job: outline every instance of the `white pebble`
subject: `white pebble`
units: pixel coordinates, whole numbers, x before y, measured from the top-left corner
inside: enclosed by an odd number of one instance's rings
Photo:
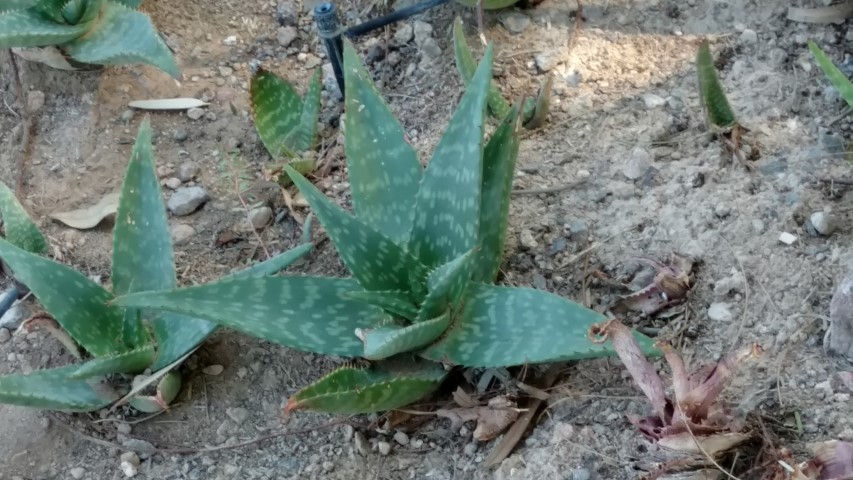
[[[391,451],[391,444],[387,442],[383,441],[381,441],[377,443],[377,446],[380,454],[384,456],[389,454]]]
[[[782,232],[779,237],[779,241],[787,245],[791,245],[795,243],[797,241],[797,237],[794,235],[790,233],[786,232]]]
[[[121,467],[122,471],[127,478],[133,478],[138,474],[138,470],[136,466],[129,462],[121,462]]]

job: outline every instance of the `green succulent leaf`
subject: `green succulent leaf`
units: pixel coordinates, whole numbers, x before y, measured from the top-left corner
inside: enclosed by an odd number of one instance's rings
[[[0,12],[4,12],[13,10],[26,9],[33,7],[36,4],[37,0],[0,0]]]
[[[126,351],[127,347],[122,343],[122,311],[106,304],[113,298],[112,294],[80,273],[66,266],[16,247],[4,240],[0,239],[0,256],[15,273],[16,278],[28,287],[39,300],[50,315],[54,317],[74,340],[95,356],[102,356]]]
[[[63,44],[77,38],[86,33],[89,28],[89,24],[68,25],[57,23],[32,9],[25,10],[13,10],[6,12],[0,12],[0,48],[27,47],[33,47]]]
[[[474,248],[477,238],[482,173],[484,120],[487,93],[491,72],[493,49],[489,47],[471,82],[467,86],[460,103],[437,146],[425,172],[417,197],[417,206],[412,234],[409,243],[409,250],[426,266],[432,268],[447,263]]]
[[[261,277],[270,275],[274,275],[287,268],[310,252],[313,248],[313,244],[309,243],[304,243],[300,245],[264,261],[240,271],[234,273],[222,279],[232,279],[254,277]]]
[[[112,0],[125,6],[132,9],[137,9],[141,5],[142,1],[143,0]]]
[[[151,131],[149,119],[145,118],[140,126],[124,179],[115,221],[113,241],[112,278],[113,292],[117,295],[142,291],[163,290],[175,287],[176,283],[174,260],[166,213],[154,163],[151,141]],[[148,335],[136,310],[128,309],[124,315],[124,342],[137,348],[148,342]],[[167,342],[169,338],[158,338],[159,343]]]
[[[107,387],[85,380],[76,380],[69,377],[80,367],[74,364],[66,367],[36,371],[28,375],[18,374],[0,376],[0,403],[43,409],[84,412],[98,410],[118,399],[118,395]]]
[[[446,373],[439,365],[423,362],[389,368],[374,367],[366,369],[351,367],[341,367],[309,386],[304,388],[288,399],[285,409],[287,413],[301,408],[330,413],[353,414],[377,412],[399,408],[419,400],[436,389],[445,378]]]
[[[410,286],[409,275],[411,270],[422,269],[414,259],[398,245],[391,240],[351,215],[320,192],[314,185],[293,169],[286,165],[286,171],[311,207],[313,212],[322,223],[344,262],[354,277],[365,290],[408,290]]]
[[[473,250],[434,270],[429,275],[427,281],[428,293],[418,313],[417,321],[424,321],[436,317],[449,310],[454,311],[458,306],[470,281],[475,263],[475,251]]]
[[[455,18],[453,29],[454,52],[457,67],[464,84],[468,85],[473,78],[477,67],[477,64],[464,33],[463,23],[460,17]],[[511,108],[509,104],[503,97],[495,82],[491,81],[489,85],[487,100],[490,113],[495,117],[499,119],[505,118],[509,113]]]
[[[541,126],[547,118],[550,108],[550,99],[554,75],[548,75],[540,88],[536,100],[529,103],[529,109],[526,101],[523,115],[524,125],[525,129],[535,129]]]
[[[321,81],[321,71],[317,70],[313,75],[303,102],[300,118],[299,136],[294,139],[294,146],[298,152],[304,151],[312,149],[316,143],[317,133],[317,125],[319,118],[321,103],[322,82]]]
[[[67,0],[61,10],[61,16],[67,23],[72,25],[76,24],[81,20],[86,9],[86,4],[91,3],[87,0]]]
[[[376,88],[351,43],[347,41],[344,45],[344,73],[346,94],[345,143],[348,171],[352,187],[353,206],[357,218],[380,232],[398,244],[405,244],[411,231],[414,215],[415,199],[423,171],[414,149],[405,139],[405,132]]]
[[[479,250],[476,254],[475,265],[473,269],[472,282],[494,283],[499,271],[507,232],[510,197],[514,172],[519,148],[518,123],[518,107],[511,110],[491,137],[484,150],[483,167],[483,180],[480,204],[479,235]]]
[[[840,69],[836,67],[826,54],[813,41],[809,41],[808,45],[818,65],[832,84],[838,91],[841,96],[852,109],[853,107],[853,83]]]
[[[290,83],[269,71],[259,68],[252,77],[250,87],[250,95],[256,130],[263,144],[274,159],[279,159],[294,152],[304,151],[309,147],[303,147],[303,101],[294,87]],[[312,127],[316,128],[316,119]],[[309,112],[313,109],[308,107]]]
[[[64,9],[69,0],[35,0],[32,10],[58,23],[65,23],[63,12]]]
[[[158,382],[155,395],[151,396],[141,395],[134,396],[129,402],[130,406],[139,411],[146,413],[155,413],[164,410],[177,396],[180,391],[182,384],[182,379],[180,374],[175,371],[170,371]]]
[[[36,254],[43,254],[47,252],[47,243],[43,235],[31,219],[10,188],[0,181],[0,217],[3,221],[3,225],[6,240],[15,246]]]
[[[142,371],[149,367],[153,361],[155,355],[154,346],[149,344],[139,348],[125,352],[96,358],[85,363],[72,373],[69,378],[74,379],[82,379],[103,376],[118,373],[134,373]]]
[[[412,301],[408,292],[404,291],[366,291],[362,290],[347,293],[346,297],[354,300],[358,300],[382,309],[391,314],[410,320],[416,319],[418,308]]]
[[[345,297],[347,293],[359,288],[354,280],[318,277],[276,276],[274,277],[229,279],[203,285],[162,292],[141,292],[117,298],[113,304],[124,307],[147,308],[178,313],[208,320],[253,336],[296,349],[323,354],[346,356],[359,356],[363,346],[354,334],[356,328],[370,328],[389,322],[389,317],[381,309]]]
[[[580,305],[544,291],[479,284],[472,284],[467,294],[463,311],[458,316],[443,338],[426,349],[421,355],[431,360],[472,367],[496,367],[584,359],[613,355],[613,350],[608,346],[592,343],[587,336],[588,329],[591,325],[607,320],[605,316]],[[645,352],[654,352],[651,339],[637,333],[637,339]]]
[[[450,324],[450,312],[444,312],[443,314],[435,318],[406,326],[402,326],[390,324],[381,326],[371,330],[363,330],[359,332],[364,344],[364,357],[368,359],[385,359],[401,353],[414,351],[431,343],[441,336]]]
[[[138,11],[128,8],[121,4],[110,1],[105,3],[99,17],[88,34],[65,45],[65,49],[77,61],[94,64],[113,65],[131,63],[147,63],[161,69],[175,78],[179,77],[178,66],[168,47],[158,34],[149,17]]]
[[[736,118],[730,106],[718,77],[711,51],[708,42],[703,42],[699,48],[696,60],[699,80],[700,94],[709,126],[724,128],[733,126],[736,122]]]

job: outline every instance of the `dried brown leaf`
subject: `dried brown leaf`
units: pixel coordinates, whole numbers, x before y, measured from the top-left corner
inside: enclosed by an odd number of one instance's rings
[[[693,283],[692,273],[694,262],[691,258],[673,252],[668,263],[664,264],[651,259],[640,258],[639,261],[655,268],[658,272],[651,283],[642,289],[622,298],[614,307],[617,310],[629,310],[651,315],[665,308],[682,300],[692,287]]]
[[[461,407],[466,408],[471,408],[479,406],[479,402],[471,397],[471,396],[460,387],[457,387],[456,391],[453,392],[453,398],[456,403]]]
[[[491,399],[487,406],[483,406],[467,408],[441,409],[435,412],[437,416],[451,419],[451,429],[455,431],[459,429],[465,421],[476,421],[477,425],[472,436],[479,441],[487,441],[496,437],[513,422],[518,418],[519,411],[510,400],[502,396]]]
[[[616,319],[612,319],[602,324],[595,325],[590,329],[591,336],[600,337],[592,340],[600,343],[609,339],[615,351],[637,384],[649,400],[661,420],[665,423],[669,421],[668,415],[666,414],[667,400],[663,383],[653,366],[648,362],[634,336],[631,331]]]
[[[703,381],[684,396],[676,398],[678,406],[683,413],[694,422],[698,423],[708,418],[711,409],[737,366],[744,360],[757,357],[763,354],[763,350],[757,343],[726,356],[716,363],[711,371]]]
[[[708,435],[703,435],[699,432],[690,432],[686,431],[675,434],[669,434],[660,439],[657,443],[662,447],[688,454],[692,454],[701,455],[706,454],[712,458],[743,443],[751,438],[751,434],[736,432],[727,432],[715,433]]]
[[[91,206],[71,211],[53,213],[48,216],[76,229],[90,229],[95,227],[105,218],[116,213],[119,200],[119,193],[110,193],[101,198],[97,203]]]
[[[809,445],[809,449],[813,452],[815,456],[812,462],[820,468],[820,473],[819,480],[849,480],[853,479],[853,443],[832,440]]]

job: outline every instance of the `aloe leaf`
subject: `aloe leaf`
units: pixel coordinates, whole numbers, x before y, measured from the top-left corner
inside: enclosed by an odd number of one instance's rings
[[[410,352],[430,344],[442,335],[449,325],[451,317],[449,312],[444,312],[443,314],[435,318],[410,325],[405,327],[391,324],[381,326],[371,330],[362,330],[360,335],[364,344],[364,357],[368,359],[384,359],[401,353]]]
[[[288,399],[285,410],[289,412],[300,409],[308,409],[321,412],[349,414],[369,413],[399,408],[419,400],[436,389],[445,378],[446,372],[438,365],[424,362],[403,367],[395,367],[388,369],[377,367],[366,369],[351,367],[342,367],[304,388]]]
[[[83,35],[89,28],[89,24],[69,25],[57,23],[44,17],[31,9],[26,10],[14,10],[6,12],[0,12],[0,48],[25,47],[33,47],[63,44]]]
[[[35,0],[32,10],[58,23],[65,23],[65,20],[63,16],[63,9],[70,0]]]
[[[700,94],[709,126],[724,128],[733,126],[736,122],[735,116],[730,106],[718,77],[711,51],[708,42],[703,42],[699,48],[696,60],[699,80]]]
[[[143,0],[110,0],[119,3],[127,7],[132,9],[136,9],[141,5],[142,1]]]
[[[483,167],[483,182],[480,202],[479,237],[479,250],[476,254],[475,265],[473,269],[472,281],[476,282],[491,283],[495,280],[499,271],[507,232],[511,187],[519,148],[518,123],[518,108],[515,106],[492,135],[484,150]]]
[[[853,107],[853,83],[840,69],[839,70],[827,56],[813,41],[809,41],[808,45],[818,65],[832,84],[838,91],[841,96],[852,109]]]
[[[113,242],[112,275],[113,292],[117,295],[142,291],[171,289],[176,285],[173,253],[166,214],[159,183],[156,176],[152,150],[150,120],[146,117],[140,125],[129,163],[126,171],[116,214]],[[137,311],[130,309],[125,311],[123,336],[125,344],[135,347],[148,343],[148,334]]]
[[[431,360],[472,367],[494,367],[584,359],[609,356],[614,353],[612,348],[591,342],[587,336],[588,327],[607,319],[604,315],[552,294],[534,289],[512,288],[472,283],[469,287],[462,313],[457,316],[443,338],[423,351],[421,355]],[[653,352],[652,340],[640,334],[635,334],[644,352]]]
[[[42,304],[49,314],[55,318],[74,340],[95,356],[100,356],[127,351],[122,342],[122,311],[106,304],[113,298],[112,294],[80,273],[66,266],[16,247],[4,240],[0,239],[0,256],[15,273],[15,277],[29,288]]]
[[[0,217],[2,217],[6,240],[15,246],[36,254],[43,254],[47,252],[47,243],[44,237],[15,196],[11,189],[7,187],[4,183],[0,182]]]
[[[36,371],[28,375],[18,374],[0,376],[0,403],[43,409],[70,411],[93,411],[105,407],[118,398],[117,394],[104,385],[94,384],[88,381],[70,379],[70,375],[74,373],[80,366],[74,365],[66,367]]]
[[[324,195],[312,184],[300,174],[287,165],[285,169],[324,227],[344,262],[354,277],[365,290],[406,290],[410,289],[409,271],[419,269],[418,262],[393,241],[351,215]]]
[[[0,12],[22,9],[27,9],[33,7],[37,2],[37,0],[0,0]]]
[[[314,244],[308,243],[304,243],[262,262],[234,273],[222,279],[231,279],[253,277],[261,277],[269,275],[273,275],[287,268],[312,250]]]
[[[525,129],[535,129],[542,125],[547,118],[550,108],[550,99],[554,75],[547,75],[545,82],[541,86],[535,101],[531,102],[529,112],[526,103],[523,117]]]
[[[470,281],[475,263],[475,251],[473,250],[438,268],[429,274],[427,281],[428,293],[418,313],[417,321],[424,321],[438,316],[449,309],[454,310],[459,303]]]
[[[125,352],[96,358],[85,363],[69,376],[69,378],[76,379],[81,379],[102,376],[117,373],[133,373],[142,371],[151,365],[154,359],[155,353],[153,345],[145,345],[145,346]]]
[[[134,396],[129,402],[130,406],[139,411],[146,413],[155,413],[165,409],[177,396],[180,391],[182,384],[182,379],[180,374],[175,371],[170,371],[158,382],[155,395],[151,396],[139,395]]]
[[[279,159],[288,152],[292,152],[297,150],[293,142],[300,135],[296,133],[301,127],[301,120],[303,109],[303,101],[295,89],[289,82],[266,70],[259,68],[252,77],[250,85],[250,96],[256,130],[263,144],[274,159]]]
[[[482,175],[484,121],[487,91],[491,74],[492,48],[489,47],[472,80],[467,87],[459,105],[437,146],[425,172],[417,197],[417,207],[409,247],[414,256],[429,268],[447,263],[470,250],[476,245]]]
[[[361,354],[361,343],[354,334],[356,328],[371,328],[388,322],[389,318],[381,309],[344,297],[349,292],[359,288],[354,280],[318,277],[275,276],[271,277],[233,279],[163,292],[140,292],[117,298],[113,303],[124,307],[147,308],[178,313],[208,320],[253,336],[296,349],[323,354],[346,356],[357,356]]]
[[[405,132],[376,88],[351,43],[344,42],[344,66],[346,111],[345,126],[345,147],[349,177],[351,182],[353,207],[357,218],[373,227],[398,244],[404,244],[410,234],[414,217],[415,200],[423,169],[412,146],[405,139]]]
[[[65,45],[65,49],[77,61],[94,64],[113,65],[131,63],[147,63],[161,69],[175,78],[179,77],[178,66],[168,47],[161,38],[148,16],[140,12],[110,1],[105,3],[99,17],[94,23],[90,33]]]
[[[299,136],[293,139],[294,148],[298,151],[304,151],[312,149],[316,141],[318,123],[321,104],[321,95],[322,87],[320,70],[317,70],[312,77],[310,84],[302,103],[302,108],[300,118]]]
[[[407,291],[358,291],[348,292],[346,297],[354,300],[358,300],[382,309],[389,313],[412,321],[417,316],[418,308],[412,301]]]
[[[468,85],[474,76],[477,66],[474,56],[464,34],[463,23],[460,17],[455,18],[453,29],[454,52],[457,67],[464,84]],[[487,101],[490,113],[498,119],[502,119],[509,114],[511,107],[503,97],[497,85],[494,81],[490,81],[488,92]]]

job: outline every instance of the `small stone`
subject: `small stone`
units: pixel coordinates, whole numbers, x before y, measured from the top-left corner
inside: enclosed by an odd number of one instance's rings
[[[183,141],[187,140],[188,136],[186,129],[180,128],[174,131],[173,135],[173,139],[178,142],[183,142]]]
[[[264,228],[269,223],[273,216],[273,212],[271,208],[264,206],[251,210],[248,215],[248,218],[244,220],[243,224],[240,229],[244,231],[258,230]]]
[[[797,237],[794,235],[790,233],[786,232],[782,232],[779,237],[779,241],[787,245],[791,245],[795,243],[797,241]]]
[[[836,230],[837,226],[833,218],[830,214],[823,212],[813,212],[810,217],[809,220],[812,226],[817,233],[824,236],[829,236]]]
[[[425,40],[432,37],[433,28],[431,24],[420,20],[415,20],[413,28],[413,34],[416,44],[422,45]]]
[[[409,442],[409,438],[407,434],[401,431],[399,431],[394,434],[394,440],[399,444],[404,446],[408,444]]]
[[[237,43],[237,37],[234,35],[232,35],[227,37],[223,40],[223,44],[227,46],[235,46]]]
[[[380,441],[377,443],[377,447],[380,454],[384,456],[390,454],[391,450],[391,444],[388,442],[384,441]]]
[[[224,370],[224,366],[217,364],[213,365],[210,365],[204,368],[203,368],[202,372],[207,375],[212,376],[217,376],[221,374]]]
[[[476,453],[478,449],[478,445],[473,442],[469,442],[471,443],[466,444],[463,450],[463,453],[467,456],[472,457]]]
[[[172,190],[176,190],[180,187],[182,183],[180,179],[175,177],[170,177],[164,181],[164,185],[168,188]]]
[[[120,118],[124,123],[128,123],[133,119],[135,115],[135,111],[131,109],[128,109],[123,111],[120,117]]]
[[[410,446],[415,449],[419,449],[423,447],[424,443],[425,442],[421,439],[417,438],[410,440]]]
[[[193,180],[199,171],[199,167],[196,163],[192,162],[186,162],[181,164],[178,170],[178,178],[183,182],[187,182]]]
[[[724,322],[728,322],[733,319],[733,315],[727,303],[719,302],[715,302],[710,305],[708,311],[708,318],[714,321]]]
[[[354,442],[357,452],[362,456],[367,456],[370,450],[369,444],[367,440],[361,432],[356,431],[354,434]]]
[[[331,461],[326,461],[322,463],[322,468],[324,472],[330,472],[334,469],[334,465]]]
[[[410,42],[414,37],[414,30],[412,25],[408,23],[404,23],[396,31],[392,40],[392,46],[396,47],[400,47]]]
[[[571,480],[590,480],[591,476],[590,470],[586,468],[578,468],[571,471]]]
[[[646,150],[636,146],[632,151],[628,159],[623,166],[622,171],[623,175],[630,180],[636,180],[643,177],[651,165],[651,156]]]
[[[500,18],[500,22],[506,30],[513,34],[521,34],[531,23],[529,16],[519,12],[509,12]]]
[[[348,442],[352,439],[355,432],[354,427],[348,424],[347,424],[343,426],[344,442]]]
[[[5,328],[0,328],[0,344],[5,343],[7,343],[11,338],[11,333],[9,329]]]
[[[519,233],[519,238],[521,246],[529,250],[533,250],[538,247],[538,243],[530,229],[524,229]]]
[[[666,104],[666,100],[662,97],[651,93],[647,93],[642,96],[644,104],[645,104],[646,108],[651,109],[657,108],[662,106]]]
[[[131,425],[129,423],[123,422],[119,422],[116,427],[117,432],[121,434],[128,435],[131,433],[132,429]]]
[[[549,71],[553,69],[555,65],[555,57],[550,53],[545,52],[541,52],[534,55],[534,63],[537,69],[540,73],[544,73]]]
[[[121,445],[125,448],[134,452],[141,458],[146,458],[157,451],[157,449],[149,441],[138,439],[129,438],[121,441]]]
[[[296,26],[298,21],[298,14],[297,9],[293,0],[284,0],[286,1],[279,2],[276,8],[276,20],[280,26]]]
[[[286,26],[278,29],[277,34],[277,40],[280,46],[287,47],[291,45],[294,40],[298,37],[298,32],[294,26]]]
[[[753,219],[751,223],[753,228],[755,232],[760,234],[765,232],[766,228],[765,222],[760,219]]]
[[[248,418],[250,414],[247,409],[238,407],[232,408],[227,408],[226,411],[227,416],[232,419],[235,423],[239,425],[244,423]]]
[[[218,69],[219,75],[225,78],[229,78],[234,72],[233,68],[226,66],[219,66]]]
[[[85,469],[81,467],[70,468],[69,473],[71,477],[78,480],[83,478],[85,474]]]
[[[125,452],[121,454],[120,459],[121,462],[127,462],[132,464],[137,467],[140,463],[140,459],[135,452],[129,451],[131,452]]]
[[[715,206],[714,211],[714,215],[718,218],[722,219],[728,217],[731,213],[731,207],[724,203],[720,203]]]
[[[127,478],[131,478],[135,477],[138,473],[137,466],[125,461],[121,462],[120,466],[123,473]]]
[[[202,108],[194,107],[196,108],[190,108],[187,112],[187,117],[191,119],[192,120],[197,120],[201,119],[204,115],[206,111]]]
[[[440,47],[438,43],[434,38],[428,38],[421,44],[420,48],[424,59],[429,60],[433,60],[440,57],[442,52]]]
[[[37,113],[44,106],[45,100],[45,95],[43,91],[37,90],[32,91],[28,92],[27,99],[27,111],[31,114]]]
[[[196,234],[195,230],[192,226],[184,224],[175,224],[170,227],[170,234],[172,241],[173,245],[177,246],[185,244]]]
[[[758,39],[757,33],[751,29],[745,29],[741,34],[738,39],[739,43],[749,45],[757,43]]]
[[[182,187],[176,190],[174,194],[168,200],[167,205],[170,211],[177,216],[183,216],[188,215],[194,212],[206,202],[209,200],[209,196],[205,189],[199,186],[193,186],[189,187]]]

